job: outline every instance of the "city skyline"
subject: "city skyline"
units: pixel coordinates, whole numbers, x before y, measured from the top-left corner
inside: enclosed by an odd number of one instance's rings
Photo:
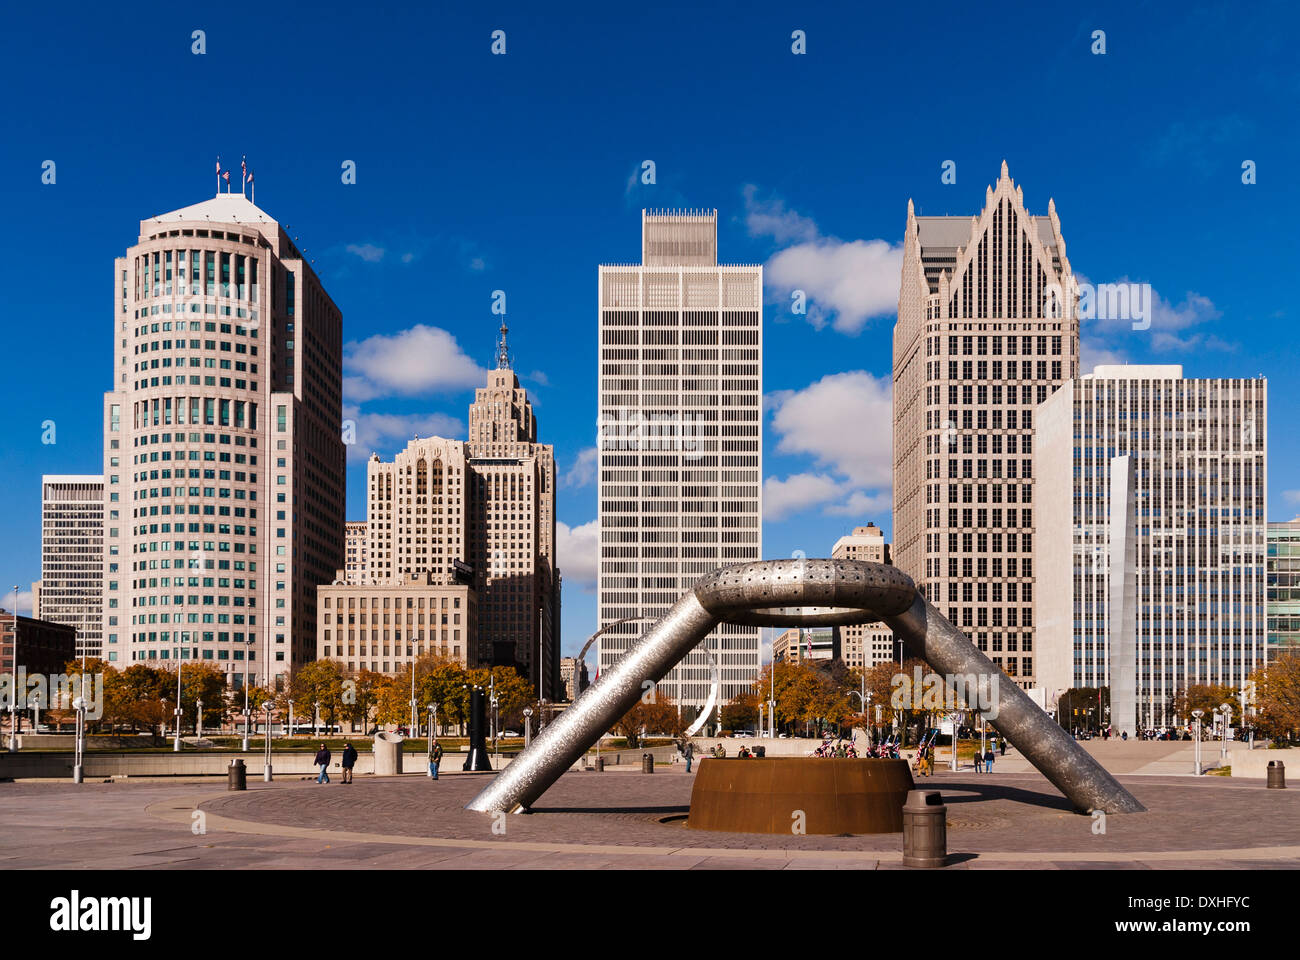
[[[1137,161],[1068,158],[1062,149],[1078,132],[1059,117],[954,119],[941,139],[863,160],[869,136],[856,133],[815,96],[847,76],[866,43],[883,78],[897,67],[884,39],[909,30],[904,14],[890,12],[865,39],[820,16],[764,10],[734,30],[723,63],[770,62],[780,85],[756,91],[791,109],[808,131],[845,147],[808,156],[802,136],[742,97],[732,106],[749,125],[741,151],[713,144],[695,151],[675,138],[615,133],[594,152],[583,134],[562,151],[530,151],[523,176],[486,146],[493,133],[456,104],[440,105],[440,130],[466,140],[466,160],[424,154],[384,135],[363,150],[336,138],[308,152],[275,129],[278,112],[255,105],[237,133],[158,145],[145,162],[104,158],[85,141],[56,130],[30,105],[15,108],[22,150],[7,149],[3,191],[31,231],[21,244],[5,241],[12,317],[37,317],[51,305],[74,332],[62,342],[58,368],[16,363],[3,389],[16,431],[0,457],[0,474],[16,496],[0,533],[10,547],[0,584],[26,586],[39,577],[40,475],[101,472],[99,425],[88,411],[107,384],[109,261],[134,241],[128,229],[151,211],[181,208],[211,197],[213,157],[237,172],[245,150],[258,175],[260,207],[289,224],[344,315],[345,394],[360,431],[348,460],[348,518],[364,518],[364,461],[372,450],[388,459],[416,433],[466,437],[463,409],[491,361],[500,316],[491,312],[494,290],[505,291],[518,367],[557,448],[559,565],[566,575],[564,653],[575,653],[595,626],[594,563],[596,388],[590,291],[597,263],[635,260],[635,219],[642,208],[716,207],[726,260],[765,265],[764,553],[825,555],[845,528],[872,520],[892,539],[887,432],[846,445],[843,425],[815,418],[842,397],[856,424],[889,409],[889,333],[896,307],[902,222],[909,195],[923,215],[977,211],[1004,158],[1037,214],[1055,197],[1076,272],[1097,283],[1127,278],[1152,284],[1161,301],[1149,331],[1122,324],[1083,325],[1082,370],[1103,358],[1182,362],[1189,377],[1275,377],[1297,359],[1280,270],[1237,247],[1282,250],[1289,241],[1284,159],[1295,134],[1264,124],[1282,94],[1262,81],[1280,62],[1280,46],[1234,44],[1215,60],[1243,76],[1246,104],[1198,79],[1198,116],[1180,108],[1188,77],[1158,78],[1161,68],[1204,48],[1205,20],[1134,50],[1148,14],[1115,10],[1098,15],[1112,42],[1104,58],[1088,53],[1090,25],[1049,13],[1036,18],[1034,32],[1063,62],[1043,68],[1105,136],[1141,149]],[[487,90],[510,90],[502,122],[521,143],[551,141],[529,111],[549,95],[592,106],[634,95],[646,85],[621,78],[595,27],[560,32],[528,19],[504,17],[511,53],[495,62],[487,51],[491,23],[458,13],[450,25],[449,62]],[[141,25],[143,44],[176,48],[168,69],[202,68],[195,82],[208,82],[236,38],[212,28],[206,60],[187,61],[189,24],[167,17]],[[1269,520],[1296,514],[1298,449],[1280,430],[1270,450]],[[1142,78],[1169,122],[1153,130],[1138,126],[1095,71],[1104,69]],[[47,323],[15,323],[8,332],[13,357],[50,355]],[[1016,73],[989,55],[954,109],[1006,85]],[[657,122],[678,111],[703,116],[683,81],[666,77],[661,102],[644,107]],[[610,92],[583,92],[575,67],[555,64],[576,50],[614,78]],[[79,90],[88,136],[119,145],[93,91]],[[651,38],[703,56],[711,42],[648,22]],[[59,261],[88,281],[59,285],[48,255],[75,227],[78,243]],[[333,92],[316,66],[294,58],[312,104]],[[993,44],[992,32],[974,19],[954,19],[939,29]],[[318,51],[353,39],[317,23],[305,28]],[[407,79],[403,70],[362,57],[377,83]],[[807,60],[792,56],[788,37],[795,26],[809,31]],[[1277,421],[1286,422],[1297,401],[1282,389],[1271,399]],[[586,572],[563,555],[584,543],[593,551]],[[237,63],[259,54],[258,40],[239,38]],[[342,185],[339,168],[349,158],[357,163],[357,184]],[[421,351],[441,361],[424,371],[403,362]],[[56,183],[39,183],[46,154],[59,165]],[[1243,160],[1259,162],[1259,183],[1241,183]],[[57,72],[44,75],[54,95],[73,95]],[[791,313],[794,289],[808,292],[808,314]],[[1212,33],[1228,38],[1250,28],[1231,20]],[[956,164],[956,184],[941,182],[946,160]],[[45,421],[53,421],[57,443],[41,443]],[[380,122],[399,120],[399,108],[379,107]],[[645,160],[655,161],[656,183],[643,183]],[[1226,243],[1229,232],[1248,231],[1250,244]],[[361,103],[344,98],[342,115],[360,115]],[[899,122],[898,109],[884,104],[878,119]],[[923,93],[936,78],[912,77]],[[75,52],[97,57],[82,37]]]

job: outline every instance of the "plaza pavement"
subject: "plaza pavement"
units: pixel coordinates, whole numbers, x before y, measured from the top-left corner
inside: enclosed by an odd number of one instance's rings
[[[901,868],[901,836],[763,836],[694,831],[684,825],[693,778],[673,764],[647,776],[636,771],[572,772],[562,777],[529,814],[492,817],[462,810],[491,774],[445,776],[435,783],[422,776],[361,777],[353,786],[292,778],[268,784],[251,780],[246,792],[227,792],[222,780],[105,783],[27,782],[0,784],[0,868],[180,869],[403,868],[484,869],[885,869]],[[917,786],[941,791],[948,806],[950,869],[1015,868],[1247,869],[1300,867],[1300,792],[1214,777],[1121,776],[1121,781],[1149,808],[1147,814],[1106,817],[1105,833],[1094,833],[1093,819],[1075,814],[1055,789],[1036,773],[940,772]]]

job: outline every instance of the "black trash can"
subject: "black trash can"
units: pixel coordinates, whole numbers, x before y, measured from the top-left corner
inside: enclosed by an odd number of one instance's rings
[[[1281,761],[1269,761],[1267,769],[1267,779],[1266,786],[1270,789],[1286,789],[1285,774],[1285,764]]]
[[[228,779],[227,790],[246,790],[246,767],[244,761],[240,758],[235,758],[228,769]]]
[[[647,753],[642,756],[642,772],[645,774],[654,774],[654,759],[652,754]]]
[[[903,809],[903,862],[905,866],[926,868],[941,867],[946,864],[946,809],[939,791],[912,790],[908,792]]]
[[[753,755],[757,758],[765,758],[765,745],[758,745],[753,748]]]

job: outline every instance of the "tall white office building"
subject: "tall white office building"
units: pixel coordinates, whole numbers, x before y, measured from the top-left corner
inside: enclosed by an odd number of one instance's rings
[[[1264,660],[1267,640],[1266,595],[1266,440],[1267,384],[1264,379],[1185,379],[1179,365],[1098,366],[1092,375],[1072,380],[1038,408],[1036,461],[1039,535],[1037,600],[1039,677],[1050,704],[1068,688],[1110,686],[1112,723],[1118,731],[1186,724],[1172,706],[1177,693],[1197,684],[1238,686]]]
[[[104,639],[107,649],[125,649],[124,661],[167,667],[177,661],[208,661],[240,685],[246,668],[252,685],[283,685],[296,667],[316,657],[317,585],[329,583],[344,563],[345,447],[341,435],[342,317],[308,261],[281,225],[243,196],[229,193],[139,222],[138,240],[114,261],[111,390],[104,394]]]
[[[103,509],[103,475],[47,475],[42,478],[42,535],[41,580],[33,585],[33,617],[76,628],[76,651],[78,655],[116,662],[125,659],[120,644],[104,651],[102,640],[104,507]]]
[[[718,265],[716,210],[680,212],[643,212],[641,264],[599,267],[600,387],[599,391],[601,556],[598,611],[600,627],[609,629],[597,643],[601,671],[616,663],[649,625],[643,621],[612,625],[626,617],[658,618],[703,575],[722,565],[761,559],[762,266]],[[666,677],[659,690],[693,714],[708,701],[715,662],[720,673],[719,699],[724,702],[747,689],[759,670],[759,629],[723,624]]]

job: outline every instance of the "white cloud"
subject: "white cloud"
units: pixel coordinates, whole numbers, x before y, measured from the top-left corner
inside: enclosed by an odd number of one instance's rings
[[[561,475],[559,485],[564,488],[577,488],[585,486],[595,479],[598,460],[598,450],[595,446],[582,449],[568,470]]]
[[[7,612],[16,612],[21,616],[33,616],[33,595],[31,589],[17,591],[17,603],[15,607],[15,593],[11,590],[3,595],[3,600],[0,604]]]
[[[548,376],[542,370],[532,370],[529,374],[525,375],[522,379],[534,382],[543,387],[550,387],[550,382]]]
[[[486,269],[486,265],[484,259],[480,257],[475,257],[470,260],[469,269],[476,272],[480,272]]]
[[[1286,502],[1294,504],[1300,504],[1300,490],[1286,490],[1282,492],[1282,497]]]
[[[814,221],[788,209],[779,198],[759,202],[754,185],[745,186],[746,225],[752,237],[769,236],[779,244],[798,241],[773,255],[765,265],[765,277],[778,302],[789,310],[794,290],[803,290],[807,297],[807,321],[819,329],[829,324],[842,333],[857,335],[871,318],[893,314],[897,309],[903,249],[882,239],[844,241],[821,234]]]
[[[800,473],[781,479],[772,475],[765,479],[763,492],[764,520],[776,522],[809,510],[818,509],[828,515],[857,517],[863,519],[886,519],[892,508],[892,500],[889,491],[871,493],[854,487],[850,481],[840,480],[826,474]]]
[[[344,418],[352,420],[356,423],[356,442],[348,446],[347,453],[349,461],[365,461],[373,451],[388,456],[405,447],[414,436],[431,437],[436,436],[454,439],[463,439],[466,429],[464,423],[455,417],[439,413],[406,415],[375,413],[362,413],[354,406],[344,406]]]
[[[1081,335],[1080,344],[1080,363],[1079,368],[1081,374],[1090,374],[1097,365],[1120,365],[1130,362],[1126,354],[1112,349],[1102,341],[1096,338],[1085,337]]]
[[[345,247],[346,251],[357,256],[364,261],[370,263],[376,263],[382,260],[386,252],[385,248],[369,243],[363,244],[349,244]]]
[[[892,485],[892,410],[890,381],[862,370],[828,375],[799,391],[779,391],[765,396],[765,402],[772,411],[772,428],[779,436],[777,453],[812,455],[818,466],[829,466],[859,487],[882,488]]]
[[[1143,302],[1138,308],[1107,310],[1101,302],[1104,298],[1099,294],[1093,296],[1093,311],[1116,314],[1081,320],[1081,339],[1086,343],[1091,338],[1097,351],[1113,358],[1121,355],[1098,348],[1101,339],[1113,344],[1117,335],[1148,339],[1152,350],[1158,352],[1206,350],[1233,351],[1237,346],[1201,328],[1220,319],[1223,314],[1208,297],[1193,291],[1187,292],[1177,306],[1149,286],[1124,276],[1110,283],[1118,287],[1143,286],[1150,294],[1131,294],[1129,298],[1139,297]],[[1080,284],[1090,283],[1082,274],[1076,276]],[[1134,324],[1150,323],[1147,329],[1135,329]],[[1090,372],[1092,367],[1084,363],[1083,372]],[[1146,313],[1145,319],[1139,318],[1137,313]]]
[[[344,368],[347,374],[344,378],[344,392],[348,401],[359,402],[392,395],[410,395],[480,386],[488,373],[464,353],[453,335],[443,329],[420,324],[393,335],[379,334],[345,346]]]
[[[744,187],[747,231],[751,237],[770,236],[779,244],[794,240],[805,242],[818,240],[820,234],[814,221],[786,208],[783,201],[776,197],[764,203],[757,200],[757,187],[751,183]]]
[[[783,479],[772,475],[764,481],[764,519],[775,522],[814,508],[828,515],[876,518],[890,511],[892,478],[892,411],[890,382],[860,370],[829,375],[801,390],[778,391],[765,396],[765,405],[772,418],[772,430],[778,437],[776,453],[811,457],[816,470],[792,474]]]
[[[565,583],[578,585],[585,592],[594,592],[597,582],[599,551],[599,519],[571,528],[562,521],[556,521],[556,560]]]
[[[824,512],[828,514],[859,517],[888,519],[892,512],[892,496],[890,492],[868,493],[860,489],[849,494],[843,501],[828,505]]]
[[[771,475],[764,480],[763,495],[763,515],[765,521],[780,521],[791,515],[819,507],[840,497],[843,491],[843,483],[826,474],[801,473],[792,475],[783,480]]]

